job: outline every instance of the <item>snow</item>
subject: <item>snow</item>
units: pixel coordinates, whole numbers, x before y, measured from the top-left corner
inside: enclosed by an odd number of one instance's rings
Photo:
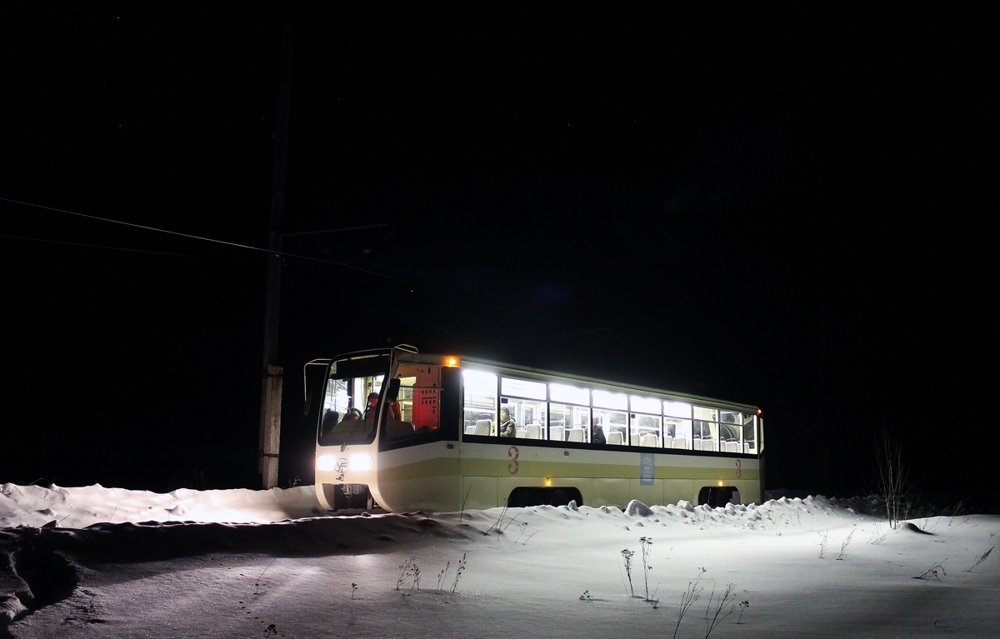
[[[598,638],[622,636],[701,637],[997,637],[1000,633],[1000,551],[992,551],[1000,537],[1000,516],[980,515],[919,519],[892,531],[884,522],[822,497],[771,500],[763,504],[712,509],[687,503],[648,507],[635,501],[627,508],[541,507],[456,513],[332,516],[320,512],[311,487],[278,490],[176,491],[164,494],[89,486],[74,488],[3,485],[0,491],[0,636],[17,637],[487,637],[535,636]],[[642,561],[643,537],[649,543],[648,602]],[[699,594],[678,623],[684,592]],[[633,551],[629,587],[622,550]],[[733,587],[723,606],[717,604],[730,583]]]

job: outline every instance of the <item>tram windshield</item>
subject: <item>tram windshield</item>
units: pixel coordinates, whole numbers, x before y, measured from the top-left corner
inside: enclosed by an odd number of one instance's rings
[[[368,400],[371,395],[379,396],[389,363],[386,356],[373,356],[359,359],[334,362],[331,368],[324,395],[321,421],[318,436],[320,445],[369,444],[373,442],[376,434],[375,407],[377,400]]]

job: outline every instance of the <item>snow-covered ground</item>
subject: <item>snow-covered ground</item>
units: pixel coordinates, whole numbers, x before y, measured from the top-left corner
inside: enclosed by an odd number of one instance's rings
[[[320,514],[311,487],[265,491],[176,491],[167,495],[118,489],[2,485],[0,491],[0,635],[18,637],[477,637],[769,637],[1000,637],[1000,550],[1000,516],[976,515],[915,520],[898,530],[823,498],[779,499],[757,506],[693,507],[685,503],[647,509],[634,501],[626,513],[614,508],[542,507],[433,515],[417,514],[336,517]],[[632,552],[630,587],[623,550]],[[682,615],[682,600],[694,597]]]

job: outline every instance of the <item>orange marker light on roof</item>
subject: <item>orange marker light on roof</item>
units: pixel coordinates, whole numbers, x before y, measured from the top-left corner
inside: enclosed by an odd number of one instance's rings
[[[762,415],[762,409],[758,407],[756,412],[758,416]]]
[[[460,359],[455,356],[447,356],[444,360],[444,365],[450,367],[458,367],[460,364]]]

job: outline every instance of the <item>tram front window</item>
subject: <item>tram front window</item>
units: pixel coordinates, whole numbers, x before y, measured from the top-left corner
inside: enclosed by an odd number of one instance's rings
[[[367,444],[374,441],[375,431],[374,415],[366,407],[365,399],[370,392],[378,393],[381,388],[383,376],[377,376],[341,379],[331,378],[328,383],[324,400],[323,413],[319,434],[320,445]]]
[[[352,444],[369,444],[374,441],[376,426],[373,413],[368,408],[367,398],[372,393],[380,393],[388,365],[388,356],[371,356],[332,362],[324,394],[320,425],[318,431],[318,444],[325,446]]]

